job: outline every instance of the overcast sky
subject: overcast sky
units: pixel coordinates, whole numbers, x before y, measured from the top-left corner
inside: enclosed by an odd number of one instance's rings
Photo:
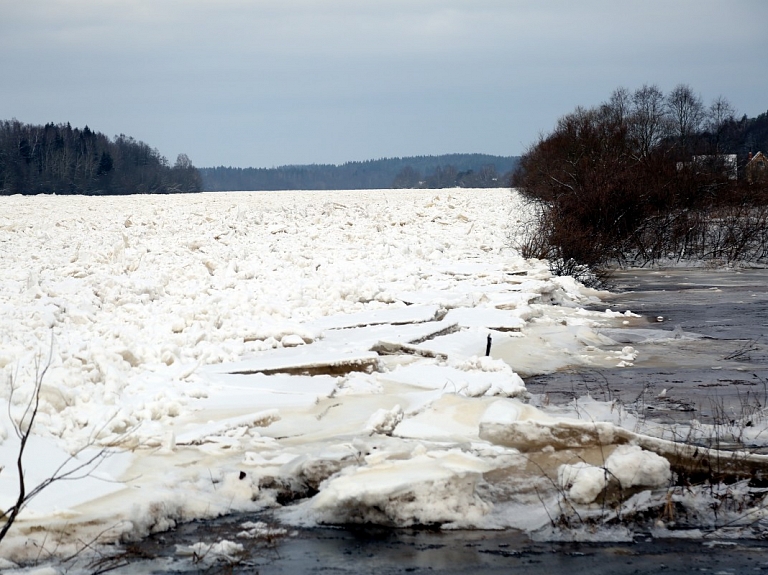
[[[471,152],[516,156],[576,105],[592,106],[606,100],[618,85],[633,89],[653,82],[666,92],[679,83],[689,84],[707,103],[723,94],[741,114],[755,116],[768,110],[768,4],[763,0],[532,0],[0,0],[0,118],[36,124],[68,122],[113,136],[123,133],[155,147],[172,162],[184,151],[198,167],[221,165],[267,167],[286,164],[330,163],[400,156]]]

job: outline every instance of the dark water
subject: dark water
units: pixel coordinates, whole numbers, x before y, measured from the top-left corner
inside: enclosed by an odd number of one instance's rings
[[[634,545],[556,545],[533,544],[516,541],[514,537],[472,533],[447,536],[433,535],[392,535],[393,541],[367,539],[348,533],[320,533],[305,541],[298,540],[286,545],[280,560],[264,566],[259,572],[265,574],[312,573],[442,573],[446,574],[475,573],[527,573],[541,575],[552,573],[588,574],[601,573],[690,573],[698,572],[727,573],[768,570],[768,554],[764,546],[704,547],[700,544],[665,544],[640,542]]]
[[[281,558],[261,568],[259,572],[264,574],[315,573],[363,573],[392,574],[398,573],[487,574],[518,573],[532,574],[661,573],[725,572],[738,573],[768,570],[768,549],[758,544],[720,546],[720,541],[709,547],[698,542],[668,543],[640,540],[636,543],[620,545],[548,544],[532,543],[522,534],[478,532],[464,532],[444,534],[420,532],[391,533],[378,537],[347,531],[324,530],[305,534],[285,544],[281,550]]]
[[[768,541],[687,540],[654,540],[641,534],[634,542],[617,544],[542,543],[532,542],[524,534],[516,532],[400,530],[369,528],[317,528],[297,531],[286,537],[270,543],[256,542],[247,547],[245,555],[236,561],[193,565],[176,562],[164,564],[160,569],[156,563],[133,561],[129,573],[259,573],[264,575],[315,574],[365,574],[436,573],[445,575],[522,573],[539,575],[565,573],[576,575],[615,574],[759,573],[768,571]],[[189,544],[211,537],[211,523],[192,523],[175,532],[151,538],[142,545],[144,554],[171,557],[173,548],[168,543]],[[226,529],[220,523],[213,528],[217,537],[227,536]],[[230,519],[232,541],[237,528]]]
[[[532,393],[547,394],[552,401],[562,403],[587,394],[602,400],[618,399],[650,418],[664,421],[679,422],[695,418],[708,423],[719,417],[741,417],[751,410],[768,405],[768,269],[732,271],[691,269],[673,270],[633,270],[617,272],[613,279],[615,293],[594,308],[602,310],[609,307],[615,311],[629,310],[643,317],[632,320],[629,327],[666,332],[672,338],[675,332],[703,336],[699,339],[682,338],[661,343],[641,343],[628,331],[618,328],[605,332],[623,345],[631,345],[640,352],[633,367],[604,370],[575,369],[527,379],[525,384]],[[666,393],[663,400],[655,399],[664,389]]]
[[[397,530],[378,528],[320,528],[294,531],[291,535],[270,541],[255,541],[247,545],[245,554],[235,562],[189,565],[184,569],[174,560],[175,546],[228,538],[236,542],[240,522],[259,518],[230,516],[219,521],[187,524],[175,531],[153,537],[141,543],[141,552],[155,560],[126,559],[125,573],[149,572],[258,573],[266,575],[313,573],[392,574],[396,573],[483,574],[519,573],[532,574],[756,573],[768,572],[768,541],[654,540],[642,534],[629,543],[593,544],[537,543],[520,532]],[[744,406],[763,407],[768,401],[768,270],[721,271],[701,270],[647,271],[617,272],[615,294],[598,309],[631,310],[644,316],[632,321],[632,327],[697,333],[705,337],[656,344],[642,343],[627,335],[621,345],[633,345],[640,353],[634,367],[596,371],[571,370],[526,380],[530,392],[563,402],[588,393],[599,399],[618,399],[642,411],[647,417],[673,421],[694,417],[705,420],[744,410]],[[608,334],[621,341],[621,329]],[[667,390],[666,398],[656,398],[663,388]],[[170,561],[158,568],[158,558]]]

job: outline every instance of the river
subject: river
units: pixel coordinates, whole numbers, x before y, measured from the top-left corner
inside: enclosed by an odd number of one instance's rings
[[[617,348],[631,344],[640,354],[632,367],[596,370],[573,368],[526,380],[530,393],[547,396],[550,402],[567,402],[587,394],[599,399],[616,399],[651,418],[672,423],[696,418],[705,421],[744,416],[750,409],[754,414],[766,405],[768,373],[768,270],[673,269],[669,270],[630,270],[614,273],[612,294],[596,308],[636,312],[640,317],[617,320],[616,328],[607,328],[604,334],[617,341]],[[403,530],[368,527],[298,529],[266,541],[254,541],[236,562],[183,564],[175,556],[177,545],[189,545],[214,533],[218,539],[234,538],[243,520],[271,520],[267,517],[229,516],[213,522],[190,523],[172,532],[152,536],[116,564],[115,572],[209,572],[279,574],[316,573],[392,574],[396,573],[485,574],[520,573],[541,575],[555,573],[585,574],[664,573],[754,573],[768,571],[768,548],[761,540],[725,540],[706,536],[700,539],[652,539],[648,534],[638,533],[631,541],[619,543],[536,543],[520,532]]]

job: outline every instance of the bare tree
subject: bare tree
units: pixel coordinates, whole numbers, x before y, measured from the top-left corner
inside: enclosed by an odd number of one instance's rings
[[[701,98],[693,92],[692,88],[685,84],[678,84],[667,97],[667,108],[671,121],[674,135],[678,138],[681,145],[685,147],[689,144],[691,137],[699,131],[705,118],[705,109]]]
[[[658,144],[668,132],[668,124],[664,94],[657,85],[646,85],[636,90],[632,96],[632,118],[630,124],[630,133],[636,144],[640,157],[646,157]]]
[[[613,119],[619,123],[623,123],[628,120],[631,112],[632,96],[629,90],[623,86],[615,89],[606,105],[611,113],[613,114]]]
[[[729,124],[733,122],[736,114],[736,110],[726,98],[722,96],[718,96],[712,103],[707,111],[705,122],[706,130],[711,134],[717,150],[720,151],[722,136],[724,128]]]
[[[188,169],[193,167],[193,165],[187,154],[183,153],[179,153],[173,168],[178,169]]]
[[[31,397],[18,421],[11,416],[11,406],[16,387],[13,377],[9,378],[10,392],[8,404],[8,415],[20,443],[15,464],[18,475],[18,492],[15,502],[7,509],[0,512],[0,541],[1,543],[25,506],[41,492],[55,482],[80,479],[90,476],[98,465],[111,454],[110,448],[116,446],[122,438],[81,459],[77,457],[96,444],[92,437],[86,444],[68,457],[45,479],[29,490],[25,478],[25,458],[26,450],[40,407],[40,398],[43,379],[51,364],[53,345],[51,344],[49,355],[44,367],[37,359],[35,367],[35,380]],[[0,467],[0,473],[5,468]]]

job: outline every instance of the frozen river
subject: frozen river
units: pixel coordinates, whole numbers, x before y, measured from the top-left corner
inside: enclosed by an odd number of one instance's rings
[[[525,380],[528,388],[533,394],[548,394],[552,401],[569,401],[588,394],[604,399],[619,398],[640,409],[649,418],[676,422],[695,418],[712,419],[724,413],[742,417],[743,406],[765,401],[768,347],[764,334],[768,326],[768,270],[717,271],[701,269],[619,271],[615,275],[615,293],[604,301],[617,310],[631,309],[641,315],[629,325],[610,330],[612,339],[632,344],[640,353],[634,366],[597,370],[573,368]],[[637,533],[631,542],[597,543],[568,543],[536,542],[520,531],[467,531],[399,530],[374,527],[350,526],[346,528],[318,528],[294,530],[290,536],[252,546],[250,556],[233,572],[251,573],[255,566],[262,575],[302,573],[393,573],[490,574],[514,572],[539,575],[563,572],[577,574],[700,573],[740,573],[768,571],[768,552],[762,540],[733,540],[710,536],[695,540],[654,538],[645,533]],[[228,517],[215,522],[186,525],[174,533],[155,536],[144,543],[148,552],[172,558],[176,546],[200,540],[202,532],[216,531],[219,537],[232,537],[245,517]],[[667,330],[688,335],[661,341],[648,336],[647,329],[663,335]],[[721,406],[724,412],[713,413],[714,406]]]
[[[591,291],[568,277],[552,277],[546,262],[524,259],[512,246],[529,213],[511,191],[458,189],[206,194],[134,197],[9,197],[0,220],[0,376],[0,507],[10,509],[18,492],[18,437],[30,429],[21,467],[30,490],[53,475],[60,478],[25,505],[0,549],[0,570],[45,564],[77,574],[109,568],[100,558],[126,552],[126,574],[156,540],[171,559],[139,564],[137,572],[223,566],[270,539],[284,558],[316,555],[327,542],[329,557],[358,554],[390,561],[383,548],[369,554],[349,525],[383,525],[387,546],[443,554],[479,537],[490,545],[479,557],[501,561],[517,557],[518,541],[551,541],[632,542],[638,537],[750,540],[766,532],[766,491],[749,481],[768,463],[768,457],[709,450],[766,444],[764,345],[765,272],[632,272],[619,274],[615,293]],[[713,484],[700,482],[714,460],[718,473]],[[190,529],[194,536],[176,547],[174,538]],[[82,463],[76,482],[61,476]],[[410,564],[392,552],[393,570]],[[244,517],[231,533],[221,523]],[[297,533],[287,539],[269,525]],[[293,569],[274,560],[269,569]],[[422,526],[444,531],[401,531]],[[28,408],[36,397],[35,421]]]

